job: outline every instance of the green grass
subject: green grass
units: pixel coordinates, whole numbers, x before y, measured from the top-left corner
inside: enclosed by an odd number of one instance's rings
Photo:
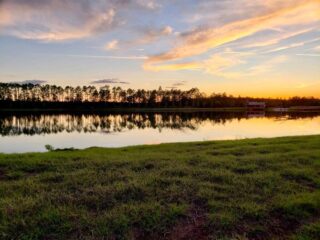
[[[320,136],[306,136],[264,139],[167,144],[109,149],[97,148],[69,151],[55,151],[46,153],[0,154],[0,239],[170,239],[291,239],[295,240],[320,239]]]

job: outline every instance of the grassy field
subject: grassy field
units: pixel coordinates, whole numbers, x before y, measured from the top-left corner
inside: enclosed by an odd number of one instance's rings
[[[0,239],[186,239],[292,239],[296,240],[319,239],[320,233],[320,136],[280,138],[169,144],[120,148],[115,149],[93,148],[83,150],[20,154],[0,154]]]

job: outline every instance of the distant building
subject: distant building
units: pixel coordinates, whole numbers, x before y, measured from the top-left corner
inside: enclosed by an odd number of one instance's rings
[[[266,103],[264,102],[252,101],[248,101],[246,105],[246,107],[250,109],[254,109],[261,110],[266,108]]]

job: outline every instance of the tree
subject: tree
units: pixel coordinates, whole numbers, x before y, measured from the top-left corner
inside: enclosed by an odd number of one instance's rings
[[[83,98],[83,93],[81,87],[79,87],[79,86],[75,88],[75,101],[78,102],[82,102]]]
[[[126,106],[155,107],[170,107],[174,106],[183,107],[243,107],[247,101],[265,101],[268,107],[312,106],[320,106],[320,99],[309,97],[294,97],[289,99],[253,98],[235,97],[224,93],[220,94],[214,93],[208,96],[202,93],[196,88],[184,91],[177,89],[164,90],[160,87],[156,90],[149,90],[141,89],[135,90],[130,88],[126,90],[119,87],[113,87],[111,90],[109,86],[103,86],[98,89],[94,86],[79,86],[75,87],[69,86],[63,87],[55,85],[41,85],[9,83],[0,83],[0,105],[7,107],[8,102],[19,102],[23,105],[34,106],[40,106],[42,102],[46,102],[41,106],[46,106],[63,102],[63,104],[71,106],[82,103],[90,105],[104,103],[104,105],[122,107]]]
[[[99,98],[100,102],[107,102],[109,101],[111,96],[109,86],[106,85],[106,86],[101,87],[99,91]]]

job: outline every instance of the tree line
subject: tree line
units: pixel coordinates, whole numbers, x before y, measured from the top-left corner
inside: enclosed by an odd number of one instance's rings
[[[256,98],[227,95],[226,93],[219,94],[215,93],[208,95],[200,92],[196,87],[189,90],[169,89],[158,88],[153,90],[137,89],[128,88],[123,90],[121,87],[111,87],[107,85],[98,88],[94,86],[79,86],[75,87],[69,86],[64,87],[53,85],[26,84],[8,83],[0,83],[0,106],[4,107],[25,106],[31,107],[36,106],[50,107],[63,106],[69,107],[76,106],[99,106],[103,107],[107,106],[122,107],[201,107],[244,107],[248,101],[265,101],[268,107],[312,106],[320,106],[320,99],[309,97],[294,97],[289,99],[273,98]]]

